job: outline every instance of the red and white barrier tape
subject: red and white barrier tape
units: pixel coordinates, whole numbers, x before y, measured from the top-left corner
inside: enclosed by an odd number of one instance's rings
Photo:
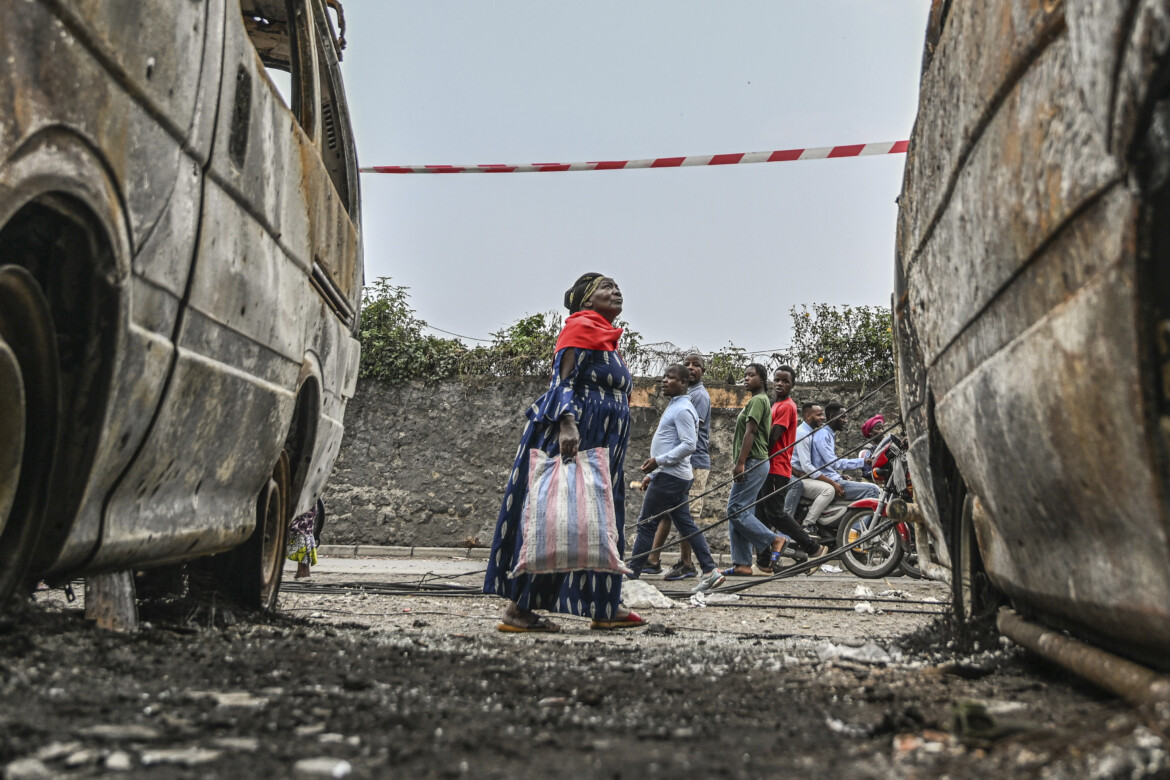
[[[906,153],[908,141],[887,142],[761,152],[655,158],[633,160],[567,163],[500,164],[466,165],[373,166],[359,169],[364,173],[414,174],[549,172],[707,166],[838,158]]]

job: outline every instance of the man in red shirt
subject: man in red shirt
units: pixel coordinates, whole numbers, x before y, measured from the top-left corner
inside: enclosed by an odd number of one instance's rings
[[[796,372],[791,366],[782,365],[774,371],[775,402],[772,407],[772,424],[769,442],[771,456],[769,473],[760,495],[766,497],[763,503],[763,519],[766,525],[788,537],[811,557],[818,558],[829,553],[828,548],[817,544],[789,514],[784,508],[786,488],[792,476],[791,453],[799,420],[796,404],[791,398]]]

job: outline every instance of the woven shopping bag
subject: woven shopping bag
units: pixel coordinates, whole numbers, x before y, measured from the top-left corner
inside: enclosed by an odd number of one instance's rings
[[[607,448],[579,451],[573,459],[566,461],[559,456],[550,456],[538,449],[529,450],[529,473],[527,497],[522,510],[522,544],[512,578],[522,573],[535,574],[589,570],[613,573],[629,573],[618,553],[616,519]]]

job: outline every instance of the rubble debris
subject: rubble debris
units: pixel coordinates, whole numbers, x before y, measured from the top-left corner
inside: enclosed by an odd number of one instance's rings
[[[665,595],[656,586],[640,580],[628,580],[622,583],[622,599],[624,604],[632,609],[669,609],[676,606],[674,601]]]
[[[293,776],[305,778],[342,778],[348,776],[352,771],[352,766],[348,761],[329,757],[316,757],[297,761],[293,768]]]
[[[850,660],[873,664],[887,664],[901,660],[902,654],[900,649],[893,645],[888,651],[871,642],[858,647],[852,647],[826,641],[817,645],[815,649],[817,654],[821,661],[840,659]]]
[[[39,780],[51,778],[55,775],[42,761],[31,757],[14,760],[5,766],[3,777],[7,780]]]
[[[255,696],[245,691],[225,692],[188,690],[185,694],[193,700],[209,699],[215,702],[218,707],[236,707],[254,709],[261,709],[267,706],[269,702],[267,698]]]
[[[193,746],[188,748],[176,749],[163,749],[153,750],[142,754],[141,763],[146,766],[169,764],[191,767],[216,761],[223,755],[222,751],[207,749]]]
[[[119,750],[111,753],[105,759],[104,764],[106,771],[119,772],[129,771],[132,767],[132,759],[129,753]]]
[[[151,741],[159,739],[162,735],[158,730],[148,726],[133,724],[100,724],[79,729],[78,734],[88,738],[112,741]]]

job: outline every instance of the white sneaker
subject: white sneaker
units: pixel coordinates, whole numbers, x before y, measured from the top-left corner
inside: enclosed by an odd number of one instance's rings
[[[710,572],[703,575],[692,589],[690,593],[705,593],[721,585],[725,580],[725,576],[721,570],[715,568]]]

